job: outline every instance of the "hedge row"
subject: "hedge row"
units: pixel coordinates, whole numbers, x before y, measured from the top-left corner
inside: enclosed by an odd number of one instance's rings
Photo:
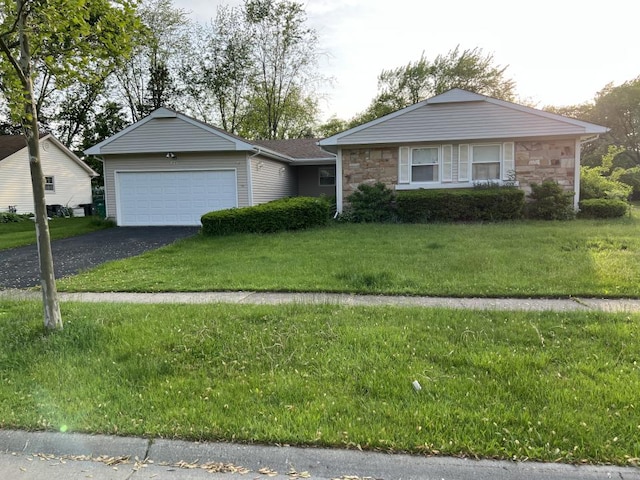
[[[203,234],[212,236],[227,235],[237,233],[268,233],[286,230],[295,230],[324,225],[328,222],[330,215],[330,205],[326,199],[306,197],[292,197],[273,201],[253,207],[237,208],[222,210],[206,213],[201,217],[202,229]]]
[[[613,199],[587,199],[579,202],[579,216],[583,218],[611,218],[622,217],[627,213],[629,205],[625,201]]]
[[[499,188],[470,189],[460,190],[423,190],[400,191],[396,193],[396,207],[399,221],[409,223],[434,222],[469,221],[492,221],[509,220],[521,218],[525,201],[525,193],[517,188],[505,187]]]

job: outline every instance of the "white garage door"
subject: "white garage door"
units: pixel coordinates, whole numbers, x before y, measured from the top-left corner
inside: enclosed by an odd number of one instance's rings
[[[159,172],[120,172],[116,173],[118,216],[118,225],[125,226],[200,225],[200,217],[208,212],[237,206],[236,173],[232,170],[222,170],[218,171],[181,171]]]

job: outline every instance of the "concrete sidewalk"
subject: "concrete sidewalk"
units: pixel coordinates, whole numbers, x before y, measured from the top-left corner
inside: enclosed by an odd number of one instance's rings
[[[504,480],[560,479],[564,480],[593,479],[640,479],[640,469],[632,467],[596,466],[577,466],[562,464],[553,464],[416,456],[347,450],[215,443],[204,443],[95,435],[13,431],[0,431],[0,479],[23,478],[33,480],[91,478],[95,480],[178,479],[233,479],[230,473],[241,474],[243,478],[273,478],[277,480],[304,478],[354,480],[361,479],[407,480],[411,479]]]
[[[73,293],[59,292],[59,301],[90,302],[155,303],[183,303],[202,304],[206,303],[269,304],[273,305],[288,303],[321,304],[334,304],[356,306],[378,306],[382,305],[476,309],[539,311],[575,311],[640,312],[640,299],[606,299],[584,298],[556,299],[482,298],[465,298],[406,296],[360,295],[321,293],[237,292],[191,292],[145,293],[112,292],[100,293]],[[0,290],[0,299],[19,300],[28,299],[41,300],[41,293],[37,291],[14,289]]]

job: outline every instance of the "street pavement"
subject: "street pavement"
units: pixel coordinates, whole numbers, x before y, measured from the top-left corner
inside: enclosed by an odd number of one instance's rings
[[[5,431],[0,431],[0,479],[55,480],[59,479],[132,480],[155,479],[197,480],[202,479],[231,480],[235,478],[288,480],[301,478],[353,480],[368,479],[401,480],[515,480],[549,479],[553,480],[604,479],[640,480],[640,468],[632,467],[574,465],[417,456],[349,450],[217,443],[184,442],[171,440],[44,432]]]

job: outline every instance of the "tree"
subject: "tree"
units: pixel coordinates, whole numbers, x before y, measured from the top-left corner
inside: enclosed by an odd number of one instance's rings
[[[207,27],[196,30],[193,54],[183,67],[183,77],[185,81],[184,91],[190,97],[191,108],[196,116],[208,122],[214,121],[228,132],[237,134],[246,117],[248,108],[249,83],[253,70],[251,54],[252,46],[252,39],[246,26],[244,14],[240,7],[218,6],[216,17]]]
[[[44,191],[44,179],[40,157],[38,116],[42,103],[34,92],[34,78],[39,78],[35,64],[49,73],[46,81],[47,85],[67,86],[83,76],[91,62],[110,62],[110,56],[116,56],[128,48],[127,20],[133,17],[133,7],[124,0],[116,4],[106,0],[5,0],[0,3],[0,41],[2,80],[1,89],[7,100],[12,116],[21,126],[27,145],[35,208],[36,231],[44,309],[44,326],[50,330],[63,328],[56,289]]]
[[[99,143],[109,137],[119,132],[127,126],[129,122],[122,111],[123,107],[119,104],[112,101],[108,101],[103,105],[98,113],[92,113],[92,118],[87,127],[83,132],[83,136],[82,141],[79,147],[79,154],[90,147]],[[82,159],[101,176],[92,179],[92,183],[97,186],[104,186],[103,167],[103,162],[93,155]]]
[[[640,165],[640,76],[635,79],[616,86],[609,84],[597,94],[591,117],[593,122],[609,127],[610,131],[602,137],[610,144],[625,148],[624,154],[636,165]]]
[[[298,135],[300,123],[304,123],[315,117],[317,103],[314,97],[314,86],[321,79],[317,69],[319,55],[317,50],[318,36],[314,30],[306,26],[306,14],[302,4],[289,0],[245,0],[244,10],[248,28],[253,41],[252,60],[254,67],[250,85],[251,91],[249,106],[251,110],[251,117],[262,119],[261,123],[245,125],[244,131],[248,136],[269,139],[282,139]],[[292,132],[287,126],[296,125]]]
[[[394,69],[383,70],[378,78],[378,93],[367,110],[356,117],[351,123],[355,125],[366,122],[454,88],[458,88],[509,101],[514,99],[515,82],[505,77],[506,67],[495,65],[493,54],[484,54],[481,48],[468,49],[461,51],[459,46],[444,55],[438,55],[432,62],[423,55],[416,61]]]
[[[138,10],[142,28],[135,32],[135,49],[129,60],[115,72],[118,88],[123,99],[128,108],[133,121],[138,121],[160,106],[171,106],[177,99],[179,92],[177,74],[180,70],[180,64],[183,53],[189,50],[188,31],[190,24],[187,13],[183,9],[174,8],[170,0],[144,0]]]

